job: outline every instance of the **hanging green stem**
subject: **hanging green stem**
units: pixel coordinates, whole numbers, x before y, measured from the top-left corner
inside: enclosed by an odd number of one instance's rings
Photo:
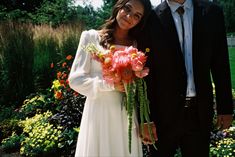
[[[136,81],[137,87],[138,96],[139,106],[140,121],[141,121],[140,123],[141,133],[143,136],[143,131],[144,117],[144,104],[143,93],[144,95],[143,90],[143,88],[141,79],[137,79]]]
[[[150,120],[149,115],[150,113],[149,102],[147,98],[147,87],[146,83],[143,79],[139,79],[137,80],[138,84],[138,88],[137,88],[139,95],[138,93],[139,98],[140,112],[141,128],[141,132],[142,134],[144,133],[143,126],[145,120],[147,123],[148,131],[150,135],[151,140],[153,143],[153,147],[154,145],[155,149],[157,149],[154,143],[155,143],[154,134],[153,136],[152,126],[150,124]]]
[[[133,116],[133,112],[135,108],[136,108],[135,103],[136,94],[138,93],[139,112],[140,118],[140,123],[141,131],[140,129],[142,136],[144,133],[144,128],[143,128],[145,120],[147,123],[148,131],[150,135],[151,141],[153,142],[153,146],[157,149],[154,143],[155,140],[154,137],[151,124],[150,123],[149,113],[150,114],[149,102],[147,98],[147,87],[145,82],[144,79],[137,78],[134,82],[125,84],[126,98],[126,106],[128,117],[129,124],[128,127],[128,138],[129,152],[131,153],[132,134]]]
[[[128,128],[128,135],[129,143],[128,141],[129,145],[129,151],[131,154],[131,150],[132,134],[132,126],[133,121],[132,116],[133,118],[133,113],[135,106],[135,98],[136,88],[136,84],[134,83],[130,83],[126,85],[127,89],[127,107],[128,119],[129,123]]]

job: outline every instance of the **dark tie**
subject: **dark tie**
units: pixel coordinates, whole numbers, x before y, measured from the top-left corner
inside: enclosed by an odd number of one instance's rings
[[[182,51],[184,55],[184,51],[185,39],[184,40],[185,33],[183,19],[183,15],[185,11],[183,6],[181,6],[176,9],[178,10],[176,10],[179,15],[181,20],[182,34]]]

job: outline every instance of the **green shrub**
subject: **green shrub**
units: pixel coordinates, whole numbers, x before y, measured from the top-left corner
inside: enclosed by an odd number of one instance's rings
[[[19,151],[21,142],[25,139],[23,138],[25,138],[23,134],[19,135],[21,136],[17,135],[14,131],[11,136],[7,138],[3,139],[2,144],[1,142],[2,146],[2,147],[4,151],[5,152],[12,152]]]
[[[75,127],[79,127],[82,115],[82,113],[85,101],[85,96],[79,94],[70,88],[69,84],[68,83],[68,77],[72,63],[73,59],[72,55],[68,55],[67,57],[62,60],[54,67],[57,74],[57,79],[53,81],[53,84],[50,91],[54,92],[54,96],[56,100],[59,109],[57,113],[52,116],[51,121],[57,125],[63,126],[63,128],[68,129],[72,129]]]
[[[46,91],[45,94],[41,93],[33,93],[26,97],[28,98],[24,100],[23,104],[20,109],[19,112],[21,115],[21,119],[23,119],[27,117],[31,117],[38,113],[42,113],[47,111],[48,110],[53,107],[53,100],[51,100],[52,95],[50,95],[49,91]]]
[[[6,107],[3,105],[1,106],[0,107],[0,123],[6,119],[8,119],[14,117],[15,114],[16,116],[16,112],[14,110],[14,106],[13,105],[11,106]]]
[[[216,157],[223,157],[221,156],[228,157],[234,157],[235,155],[235,127],[230,127],[230,128],[225,130],[216,132],[217,133],[212,134],[212,140],[210,146],[210,150],[211,156]]]
[[[26,136],[24,140],[21,144],[20,152],[22,155],[31,156],[41,156],[45,154],[53,152],[55,153],[62,139],[62,128],[59,126],[55,126],[49,123],[48,122],[48,118],[52,116],[52,113],[48,111],[42,114],[36,114],[34,117],[30,118],[26,118],[26,120],[22,121],[19,123],[22,128],[23,126],[23,131]]]
[[[80,38],[80,37],[82,30],[81,24],[75,24],[71,25],[67,25],[67,29],[63,28],[63,31],[61,39],[61,44],[60,48],[62,56],[61,60],[62,59],[69,55],[75,56],[77,49]]]
[[[52,78],[54,78],[54,75],[52,69],[50,68],[50,64],[54,62],[58,61],[59,45],[58,40],[50,34],[45,34],[44,36],[42,35],[34,40],[35,44],[34,61],[33,71],[34,77],[34,85],[35,91],[40,91],[47,88],[51,86]]]
[[[233,100],[234,98],[235,100],[235,89],[232,89]]]
[[[13,132],[17,132],[15,133],[20,134],[22,133],[22,130],[18,125],[19,120],[14,118],[8,118],[10,119],[6,119],[0,122],[0,143],[1,141],[1,140],[6,138],[12,135]]]
[[[1,95],[3,99],[1,103],[4,105],[13,104],[21,104],[24,99],[26,95],[33,91],[33,86],[32,82],[33,78],[32,72],[33,58],[34,46],[33,37],[33,33],[31,27],[32,26],[28,24],[12,23],[0,23],[0,32],[1,36],[0,40],[1,56],[2,60],[0,76],[0,81],[2,82],[0,87],[2,91],[4,91]]]

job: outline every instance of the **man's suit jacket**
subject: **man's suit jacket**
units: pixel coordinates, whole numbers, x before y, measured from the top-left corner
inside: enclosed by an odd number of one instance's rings
[[[150,72],[147,78],[148,96],[150,103],[151,120],[153,120],[156,124],[158,134],[162,136],[166,135],[167,136],[179,133],[180,132],[181,120],[184,109],[183,107],[186,93],[187,82],[185,65],[178,38],[177,32],[170,9],[165,0],[153,10],[138,42],[139,48],[141,49],[150,48],[150,52],[148,54],[147,66],[150,68]],[[213,107],[214,106],[211,76],[213,79],[216,89],[217,110],[218,114],[232,114],[233,110],[232,101],[231,86],[229,62],[227,43],[225,30],[223,13],[221,8],[214,4],[206,2],[200,2],[194,1],[193,38],[193,65],[195,85],[198,103],[197,109],[199,114],[197,118],[200,125],[199,129],[208,137],[214,112]]]

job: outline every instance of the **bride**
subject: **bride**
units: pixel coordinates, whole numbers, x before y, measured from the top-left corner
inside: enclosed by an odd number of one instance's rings
[[[80,157],[134,157],[143,156],[142,149],[142,145],[139,133],[138,123],[136,115],[134,114],[132,132],[131,153],[129,152],[128,145],[128,117],[125,108],[122,108],[122,99],[124,88],[122,84],[111,85],[104,81],[102,77],[102,69],[101,64],[92,58],[90,53],[87,53],[84,48],[87,45],[91,43],[101,50],[109,49],[111,45],[122,48],[133,45],[134,46],[138,46],[135,40],[136,36],[143,26],[148,14],[151,10],[151,4],[149,0],[118,0],[114,6],[111,17],[106,21],[101,30],[95,30],[93,29],[82,32],[78,48],[69,76],[69,84],[72,89],[86,96],[87,97],[84,108],[77,144],[75,156]]]

